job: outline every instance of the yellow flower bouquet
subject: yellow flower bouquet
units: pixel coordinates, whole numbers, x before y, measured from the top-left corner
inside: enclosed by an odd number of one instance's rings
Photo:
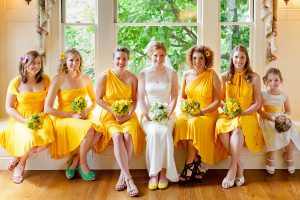
[[[149,117],[154,121],[160,123],[164,123],[164,122],[168,117],[169,113],[169,109],[167,104],[157,103],[159,102],[155,103],[151,106],[151,107],[149,111]]]
[[[193,99],[187,99],[183,101],[181,105],[181,111],[186,114],[191,116],[195,116],[201,113],[200,104],[201,103]]]
[[[81,113],[85,108],[86,110],[87,104],[87,102],[85,98],[83,97],[77,97],[77,99],[76,97],[72,103],[71,102],[70,108],[74,111],[78,113]]]
[[[115,101],[111,106],[111,107],[116,114],[120,116],[128,114],[131,106],[132,101],[130,100],[124,99],[120,99],[122,100]]]
[[[232,118],[236,117],[237,115],[242,113],[241,105],[240,104],[237,100],[233,99],[229,99],[231,98],[228,99],[227,98],[223,109],[225,114],[229,117]]]
[[[35,130],[42,128],[43,124],[44,113],[35,113],[37,114],[32,114],[26,124],[28,125],[26,126],[30,129]]]

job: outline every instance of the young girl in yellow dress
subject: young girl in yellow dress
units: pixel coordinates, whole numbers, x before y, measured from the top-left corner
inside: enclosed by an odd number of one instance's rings
[[[220,115],[216,123],[216,136],[227,150],[231,157],[231,163],[227,174],[222,183],[222,188],[231,188],[235,182],[237,186],[243,185],[245,181],[243,173],[243,167],[239,158],[245,142],[248,149],[252,152],[258,152],[262,150],[263,144],[263,140],[261,131],[258,126],[257,111],[260,105],[261,98],[260,87],[260,78],[258,74],[254,73],[250,67],[250,62],[247,50],[244,46],[238,44],[232,51],[228,72],[221,74],[222,90],[222,104],[230,99],[235,99],[241,105],[241,114],[234,117],[228,116],[224,113]]]
[[[129,58],[129,50],[124,47],[117,47],[113,55],[114,67],[101,74],[101,75],[97,83],[96,96],[97,94],[97,103],[102,107],[100,111],[100,120],[104,126],[104,134],[107,134],[105,141],[106,146],[112,137],[114,144],[114,154],[121,170],[120,176],[116,186],[117,191],[125,190],[127,187],[127,192],[129,196],[138,196],[139,192],[131,177],[129,170],[129,161],[132,155],[133,149],[136,154],[141,154],[143,150],[142,145],[143,141],[142,137],[143,135],[139,125],[138,119],[134,111],[135,111],[137,100],[137,79],[135,75],[126,70]],[[111,106],[115,102],[120,100],[126,100],[131,101],[131,106],[129,112],[123,115],[120,115],[113,110]]]
[[[20,57],[19,68],[19,75],[12,79],[8,87],[6,99],[6,111],[9,115],[8,127],[4,131],[0,132],[0,143],[8,153],[14,156],[13,160],[9,163],[8,168],[10,171],[14,170],[13,177],[13,181],[16,183],[21,183],[24,179],[23,175],[27,160],[32,154],[43,151],[49,147],[54,141],[52,119],[47,115],[41,114],[44,109],[44,104],[50,83],[49,77],[43,73],[43,65],[41,57],[37,51],[31,51]],[[29,121],[33,114],[40,114],[40,123],[35,123],[33,127],[29,125]]]
[[[189,115],[182,113],[179,117],[175,126],[174,143],[176,147],[179,141],[186,141],[187,145],[187,155],[183,171],[180,176],[180,183],[187,183],[193,180],[196,181],[202,181],[204,171],[201,167],[201,160],[208,164],[215,164],[226,158],[226,152],[222,148],[221,144],[215,144],[214,130],[215,126],[215,122],[218,116],[218,108],[220,104],[221,88],[220,80],[218,76],[212,68],[214,55],[212,50],[206,46],[193,46],[187,53],[186,59],[191,69],[187,71],[183,74],[182,87],[182,92],[181,96],[183,100],[194,100],[200,103],[200,112],[195,114]]]
[[[67,178],[72,179],[75,175],[75,170],[77,169],[83,180],[94,180],[95,176],[94,172],[90,170],[86,159],[88,151],[99,142],[102,130],[102,125],[91,113],[96,106],[95,97],[95,93],[89,76],[82,74],[82,58],[79,52],[73,48],[61,54],[61,62],[58,71],[60,72],[54,78],[52,83],[51,83],[45,104],[45,112],[54,116],[55,141],[51,149],[51,153],[53,158],[57,159],[71,155],[71,159],[65,172]],[[72,109],[72,105],[77,105],[73,103],[79,98],[85,99],[87,95],[89,98],[91,103],[90,107],[82,106],[80,110]],[[53,107],[56,96],[58,101],[58,108]]]
[[[300,151],[300,135],[298,131],[296,126],[293,124],[287,131],[280,133],[275,129],[275,125],[276,117],[280,115],[291,115],[291,109],[288,96],[283,92],[279,88],[283,80],[280,70],[276,68],[270,68],[263,77],[263,81],[267,88],[265,91],[262,91],[262,108],[259,112],[260,116],[260,125],[262,129],[264,140],[266,145],[267,155],[266,169],[268,173],[273,174],[275,173],[274,160],[274,152],[283,148],[286,152],[283,154],[287,164],[287,168],[289,173],[291,174],[295,173],[295,167],[293,159],[293,151],[295,146]]]

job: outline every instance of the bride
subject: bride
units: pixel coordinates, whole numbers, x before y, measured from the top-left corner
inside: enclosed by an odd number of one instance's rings
[[[168,180],[174,182],[178,182],[178,177],[174,159],[174,152],[173,139],[172,135],[176,119],[174,111],[176,105],[178,93],[178,77],[176,72],[173,68],[165,66],[165,59],[167,54],[165,45],[161,42],[157,41],[151,41],[147,47],[147,56],[151,62],[151,66],[142,70],[139,76],[138,85],[139,104],[143,114],[141,122],[141,125],[147,137],[146,156],[146,164],[150,179],[147,187],[152,190],[158,189],[165,189],[168,185]],[[151,120],[149,114],[149,110],[154,103],[160,103],[167,104],[169,108],[169,112],[167,120],[165,123],[159,123]]]

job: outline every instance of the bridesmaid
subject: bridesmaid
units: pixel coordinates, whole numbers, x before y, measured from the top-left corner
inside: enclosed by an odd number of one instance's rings
[[[0,132],[0,143],[6,151],[14,157],[12,161],[9,163],[8,168],[10,171],[14,170],[12,181],[16,183],[21,183],[24,179],[23,175],[27,160],[32,154],[43,151],[49,147],[54,140],[52,120],[48,115],[44,115],[42,128],[34,130],[28,128],[26,124],[33,113],[36,114],[43,112],[45,99],[50,83],[50,78],[43,73],[43,65],[41,57],[39,53],[35,51],[30,51],[22,56],[19,63],[19,75],[12,79],[8,87],[6,99],[6,111],[9,115],[8,127],[4,131]]]
[[[106,146],[112,137],[114,144],[114,154],[121,170],[120,176],[116,186],[116,191],[121,191],[127,189],[128,196],[139,196],[139,191],[134,183],[129,171],[129,161],[132,155],[133,149],[136,154],[142,153],[143,149],[142,145],[143,141],[142,134],[136,114],[134,113],[137,102],[137,79],[135,75],[126,70],[129,58],[129,50],[124,47],[117,47],[115,50],[113,55],[114,67],[101,74],[97,84],[96,94],[97,98],[97,103],[101,106],[100,115],[100,120],[104,125],[104,134],[107,136],[104,142]],[[130,100],[132,101],[129,113],[120,117],[110,107],[114,102],[121,100]]]
[[[193,99],[199,101],[200,103],[201,110],[199,114],[195,116],[188,116],[182,113],[176,123],[174,139],[175,147],[180,140],[185,142],[187,146],[187,155],[183,171],[180,176],[180,183],[187,183],[192,180],[201,182],[203,178],[203,174],[205,171],[201,166],[201,160],[206,163],[212,165],[217,163],[226,158],[226,152],[222,148],[221,144],[215,144],[215,123],[218,116],[218,108],[220,104],[221,86],[218,76],[212,68],[214,55],[213,51],[207,46],[202,45],[190,48],[186,55],[186,59],[191,69],[187,71],[183,74],[182,87],[182,92],[181,96],[183,100],[188,99]]]
[[[53,158],[57,159],[72,155],[65,174],[68,179],[74,178],[76,169],[77,169],[83,180],[95,180],[95,176],[94,172],[90,170],[86,159],[87,153],[99,140],[101,135],[102,127],[101,123],[91,114],[96,105],[95,99],[95,93],[89,76],[82,74],[82,58],[79,52],[74,49],[70,49],[61,55],[61,62],[58,71],[59,73],[54,78],[48,93],[45,104],[45,112],[54,116],[55,141],[52,147],[51,152]],[[90,99],[91,105],[85,109],[81,113],[77,113],[71,109],[71,105],[75,98],[80,97],[86,98],[87,95]],[[58,97],[58,104],[57,109],[53,107],[56,96]]]
[[[234,47],[232,51],[228,72],[221,74],[222,86],[222,95],[223,105],[228,98],[237,100],[241,105],[242,113],[234,118],[230,118],[223,113],[218,119],[216,125],[216,134],[231,156],[231,162],[230,167],[226,176],[222,182],[222,188],[231,188],[235,182],[237,186],[243,185],[245,181],[243,173],[243,167],[239,158],[243,148],[244,142],[245,142],[248,149],[252,152],[258,152],[262,150],[263,142],[262,134],[258,125],[257,114],[256,112],[260,106],[261,96],[261,88],[259,75],[253,72],[250,66],[250,62],[247,50],[244,46],[240,45]]]
[[[165,45],[162,42],[154,41],[148,44],[147,53],[148,58],[151,60],[151,67],[142,70],[139,77],[138,91],[139,97],[139,104],[143,113],[141,124],[144,131],[147,136],[146,157],[146,164],[150,179],[148,184],[148,188],[153,190],[158,188],[160,189],[164,189],[168,186],[168,181],[177,182],[178,178],[174,157],[174,152],[173,139],[172,135],[176,119],[174,111],[176,105],[178,93],[178,79],[176,71],[170,67],[166,67],[165,60],[167,54]],[[151,120],[149,116],[149,110],[153,104],[158,102],[164,104],[168,104],[170,110],[167,122],[162,124]]]

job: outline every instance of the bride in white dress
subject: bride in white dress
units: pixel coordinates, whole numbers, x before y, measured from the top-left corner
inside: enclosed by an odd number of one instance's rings
[[[138,86],[139,104],[143,114],[141,122],[141,125],[147,137],[146,156],[146,164],[150,179],[148,184],[148,188],[154,190],[158,188],[161,189],[165,189],[168,185],[168,180],[174,182],[179,181],[174,159],[173,131],[176,120],[176,117],[174,111],[176,105],[178,93],[178,77],[176,71],[169,67],[165,67],[166,50],[165,46],[162,42],[154,41],[148,44],[147,53],[148,58],[151,60],[151,66],[141,71],[138,82]],[[158,102],[168,104],[170,110],[168,120],[164,123],[153,122],[149,116],[149,110],[153,104]]]

